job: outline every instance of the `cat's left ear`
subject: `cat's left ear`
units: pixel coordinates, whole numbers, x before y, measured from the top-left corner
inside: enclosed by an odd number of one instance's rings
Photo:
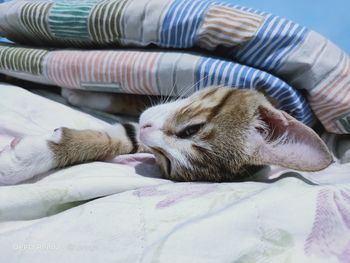
[[[327,167],[333,162],[333,158],[327,147],[320,137],[311,129],[285,112],[276,109],[269,105],[259,107],[257,111],[259,121],[251,135],[251,146],[254,150],[252,154],[257,163],[277,165],[293,169],[305,171],[318,171]]]

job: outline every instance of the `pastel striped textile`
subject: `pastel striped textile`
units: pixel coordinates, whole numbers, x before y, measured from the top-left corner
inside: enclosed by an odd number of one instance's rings
[[[0,35],[16,42],[27,45],[83,48],[112,47],[143,47],[151,45],[166,49],[183,49],[198,48],[214,56],[218,55],[228,62],[234,62],[252,68],[249,72],[242,70],[241,74],[251,74],[245,79],[252,79],[257,76],[256,72],[281,80],[295,91],[300,90],[310,102],[311,107],[328,131],[335,133],[350,133],[350,87],[349,56],[323,37],[289,20],[267,13],[235,5],[233,0],[83,0],[79,1],[57,0],[17,0],[0,4]],[[210,79],[214,73],[209,71]],[[147,93],[146,86],[142,91]]]
[[[225,60],[179,52],[131,51],[79,51],[75,50],[51,51],[13,47],[0,46],[0,54],[4,59],[4,63],[0,63],[0,72],[17,77],[32,80],[35,75],[36,80],[48,84],[52,84],[67,88],[139,94],[160,95],[172,95],[181,96],[212,85],[223,85],[251,89],[259,89],[279,103],[279,107],[305,123],[311,125],[314,119],[310,108],[304,97],[297,91],[281,80],[265,72],[236,63]]]
[[[222,45],[228,47],[236,46],[245,43],[254,36],[265,17],[222,6],[214,6],[208,10],[203,20],[203,24],[198,33],[198,45],[204,48],[211,49],[215,49],[218,45]]]

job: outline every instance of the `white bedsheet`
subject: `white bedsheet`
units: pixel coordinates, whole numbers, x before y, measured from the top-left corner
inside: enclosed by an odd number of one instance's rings
[[[322,172],[314,173],[303,173],[304,177],[320,185],[312,185],[296,178],[286,178],[273,183],[262,183],[254,182],[214,184],[210,183],[175,183],[160,178],[152,155],[140,154],[119,157],[110,163],[94,162],[52,172],[21,185],[9,186],[0,186],[0,262],[279,262],[350,262],[350,164],[335,164]],[[107,124],[94,118],[38,96],[16,87],[0,84],[0,149],[8,144],[13,136],[44,133],[60,126],[76,128],[100,128]],[[270,173],[271,178],[287,171],[273,167]]]

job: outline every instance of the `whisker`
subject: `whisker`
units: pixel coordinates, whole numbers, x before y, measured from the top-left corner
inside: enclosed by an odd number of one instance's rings
[[[191,86],[187,87],[185,86],[180,90],[178,100],[183,98],[184,97],[185,97],[191,92],[193,87],[195,87],[195,86],[206,78],[208,78],[208,76],[204,76],[204,77],[200,79]]]
[[[148,99],[151,106],[151,107],[155,106],[153,105],[154,103],[150,95],[146,95]],[[146,102],[145,105],[146,107]]]
[[[175,81],[171,90],[168,96],[167,97],[166,101],[164,102],[167,103],[168,103],[170,98],[171,98],[172,95],[175,89],[176,85],[176,81]]]
[[[164,100],[162,92],[162,90],[160,87],[159,91],[160,101],[159,99],[160,103],[161,104],[162,104]]]

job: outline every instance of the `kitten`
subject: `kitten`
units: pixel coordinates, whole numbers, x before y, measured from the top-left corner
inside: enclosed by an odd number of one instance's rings
[[[314,131],[284,112],[277,110],[260,92],[249,90],[240,90],[222,87],[212,87],[197,92],[187,98],[149,108],[141,114],[139,124],[134,123],[116,124],[111,128],[103,131],[89,130],[76,130],[68,128],[59,128],[47,135],[14,139],[9,147],[0,154],[0,182],[9,184],[22,181],[49,170],[86,162],[101,160],[108,160],[118,155],[139,152],[153,152],[165,178],[181,181],[231,181],[245,175],[250,166],[272,164],[303,171],[317,171],[325,168],[332,163],[332,156],[323,142]]]

